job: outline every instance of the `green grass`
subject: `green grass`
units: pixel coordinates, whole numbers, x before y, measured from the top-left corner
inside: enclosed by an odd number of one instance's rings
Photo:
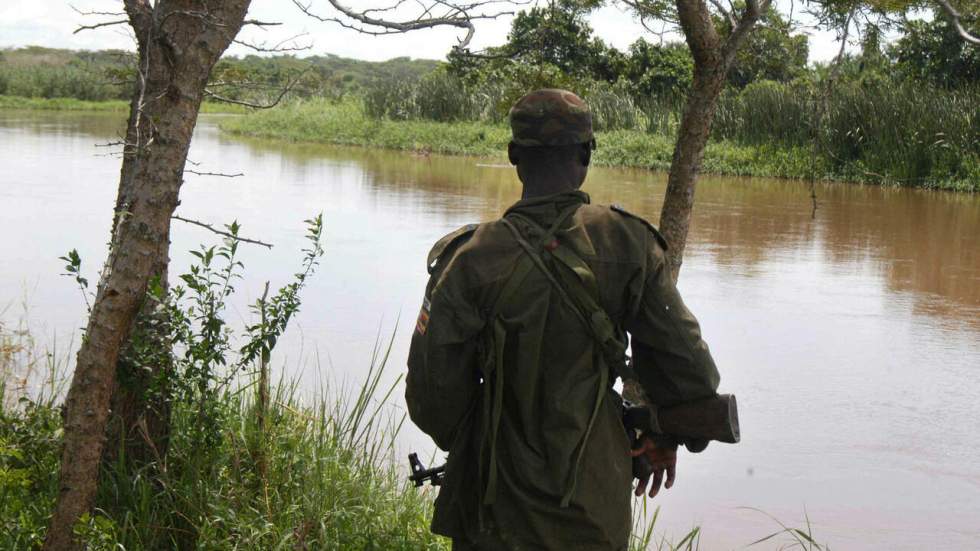
[[[279,140],[361,146],[453,155],[470,155],[503,158],[510,135],[507,126],[481,122],[435,122],[431,121],[376,119],[367,116],[357,101],[337,103],[324,100],[291,103],[277,108],[225,120],[220,127],[231,134]],[[703,173],[724,175],[829,180],[875,183],[895,183],[878,174],[870,173],[857,161],[840,166],[822,158],[813,159],[810,148],[804,146],[744,145],[729,141],[713,141],[707,146],[703,167]],[[674,143],[673,137],[634,130],[618,130],[597,133],[599,147],[593,160],[597,166],[620,166],[667,170],[672,159]],[[964,191],[980,191],[980,159],[966,158],[963,163],[975,162],[977,177],[950,178],[918,183],[921,187],[931,187]]]
[[[505,127],[476,122],[444,123],[425,121],[397,121],[369,118],[357,102],[334,103],[326,100],[292,103],[245,117],[238,117],[222,121],[221,128],[233,134],[292,141],[378,147],[382,148],[457,155],[500,156],[510,139],[510,133]]]
[[[72,98],[51,98],[27,97],[0,95],[0,109],[21,110],[68,111],[91,111],[127,113],[129,109],[129,102],[121,100],[104,100],[96,101],[80,100]],[[201,109],[201,113],[247,113],[247,107],[230,104],[204,102]]]
[[[152,466],[137,474],[105,470],[98,500],[100,509],[75,527],[92,549],[159,549],[182,548],[215,549],[337,549],[447,550],[450,542],[428,532],[432,496],[409,485],[392,455],[397,423],[376,409],[385,398],[377,393],[380,370],[376,365],[357,400],[345,401],[332,395],[300,403],[295,386],[281,385],[273,394],[266,433],[260,434],[256,421],[258,413],[250,392],[230,392],[221,397],[222,440],[213,447],[189,446],[198,418],[187,406],[174,411],[171,446],[163,472]],[[51,399],[38,401],[23,400],[0,411],[0,549],[29,549],[43,539],[47,518],[57,492],[57,474],[61,434],[59,409]],[[268,466],[264,473],[257,464],[260,454]]]

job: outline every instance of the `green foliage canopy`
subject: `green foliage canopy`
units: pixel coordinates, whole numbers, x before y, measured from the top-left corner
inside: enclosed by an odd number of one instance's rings
[[[946,18],[937,18],[931,21],[908,21],[903,36],[895,43],[890,52],[903,76],[912,80],[924,80],[946,88],[956,88],[980,85],[980,47],[971,46],[960,37]]]

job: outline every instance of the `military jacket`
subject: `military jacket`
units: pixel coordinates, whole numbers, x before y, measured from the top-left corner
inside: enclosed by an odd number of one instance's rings
[[[532,269],[522,281],[513,300],[498,311],[497,299],[524,252],[503,219],[457,230],[438,243],[429,258],[430,278],[409,353],[406,398],[411,419],[449,454],[445,480],[435,504],[432,531],[463,541],[477,541],[491,534],[507,549],[586,550],[626,550],[631,526],[631,463],[628,440],[622,423],[621,400],[612,388],[613,375],[601,373],[595,340],[543,272]],[[665,256],[666,244],[652,225],[619,209],[589,204],[588,194],[578,191],[522,200],[510,208],[504,217],[531,239],[537,227],[548,227],[571,206],[580,205],[555,231],[556,242],[572,248],[594,274],[602,309],[630,338],[633,371],[655,405],[670,405],[714,395],[720,378],[694,316],[686,308],[672,280]],[[496,479],[488,499],[486,390],[485,369],[490,317],[499,315],[506,332],[501,371],[501,403],[493,463]],[[597,391],[606,399],[597,401]]]

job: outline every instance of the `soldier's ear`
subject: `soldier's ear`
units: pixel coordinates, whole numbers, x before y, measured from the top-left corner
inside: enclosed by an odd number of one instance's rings
[[[509,161],[512,165],[517,166],[519,161],[519,157],[518,154],[519,150],[519,146],[512,141],[508,143],[508,157]]]
[[[587,167],[590,165],[592,152],[595,148],[595,142],[594,140],[581,144],[580,155],[580,161],[583,166]]]

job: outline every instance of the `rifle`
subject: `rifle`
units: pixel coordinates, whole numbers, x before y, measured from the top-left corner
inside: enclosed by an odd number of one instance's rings
[[[414,483],[415,487],[422,487],[427,480],[433,486],[441,486],[446,465],[443,465],[428,469],[424,466],[418,458],[417,453],[410,453],[408,457],[412,473],[408,480]]]
[[[630,440],[631,447],[635,446],[641,436],[650,435],[655,439],[675,443],[683,443],[693,454],[703,451],[711,440],[733,444],[741,441],[736,399],[734,395],[724,394],[668,407],[652,407],[635,405],[627,401],[623,402],[623,422]],[[428,469],[420,462],[416,453],[411,453],[409,457],[412,473],[410,480],[418,487],[429,481],[434,487],[442,484],[445,465]],[[653,469],[644,456],[633,458],[633,473],[635,478],[643,479],[650,475]]]

